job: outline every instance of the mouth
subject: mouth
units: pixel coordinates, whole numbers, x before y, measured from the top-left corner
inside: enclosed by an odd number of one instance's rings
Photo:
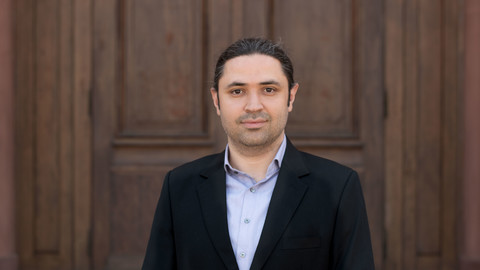
[[[250,129],[257,129],[263,127],[267,122],[267,120],[261,119],[254,119],[256,120],[251,119],[247,119],[240,122],[245,128]]]

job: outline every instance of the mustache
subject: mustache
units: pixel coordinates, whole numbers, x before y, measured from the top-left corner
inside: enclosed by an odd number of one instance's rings
[[[236,122],[239,123],[240,123],[245,120],[249,119],[253,119],[254,120],[258,118],[263,119],[268,121],[271,120],[271,116],[268,113],[264,112],[259,112],[257,113],[248,113],[243,115],[238,118],[237,118]]]

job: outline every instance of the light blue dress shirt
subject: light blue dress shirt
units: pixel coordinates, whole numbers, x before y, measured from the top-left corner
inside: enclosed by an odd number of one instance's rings
[[[270,201],[277,179],[280,168],[286,149],[286,137],[285,135],[283,141],[272,162],[269,164],[265,178],[258,182],[253,178],[247,174],[236,169],[231,166],[228,159],[229,149],[227,144],[226,148],[224,162],[224,166],[226,173],[226,190],[227,212],[228,226],[229,234],[233,250],[238,264],[239,270],[248,270],[252,263],[253,259],[260,237],[266,217],[267,212]]]

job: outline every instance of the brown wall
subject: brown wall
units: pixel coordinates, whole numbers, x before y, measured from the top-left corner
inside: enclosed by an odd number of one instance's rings
[[[15,246],[14,209],[14,143],[13,128],[14,118],[13,109],[14,95],[13,76],[12,15],[12,2],[9,0],[0,0],[0,218],[0,269],[5,270],[12,270],[16,269],[17,261]]]
[[[480,198],[479,194],[480,190],[480,83],[480,1],[472,0],[465,0],[465,79],[464,102],[464,153],[463,157],[464,165],[464,179],[462,193],[462,205],[463,215],[462,224],[460,230],[461,234],[461,247],[460,258],[462,270],[480,270]]]

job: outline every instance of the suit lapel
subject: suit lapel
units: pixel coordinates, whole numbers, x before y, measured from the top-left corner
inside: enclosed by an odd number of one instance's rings
[[[226,188],[225,171],[223,167],[223,159],[224,155],[219,154],[214,164],[207,168],[201,175],[205,180],[197,186],[198,195],[206,227],[214,246],[228,269],[238,269],[236,261],[229,237],[227,217],[226,198]]]
[[[253,270],[260,269],[264,264],[278,242],[301,201],[308,187],[298,179],[300,177],[309,173],[300,154],[288,140],[287,142],[287,148],[272,196],[264,225],[258,246],[250,269]]]

